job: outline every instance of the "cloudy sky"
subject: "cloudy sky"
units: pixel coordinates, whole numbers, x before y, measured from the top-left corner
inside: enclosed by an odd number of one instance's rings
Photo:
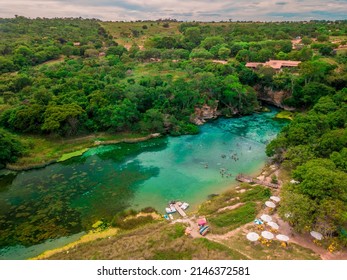
[[[343,19],[347,19],[347,0],[233,0],[98,0],[0,0],[0,17],[14,17],[14,15],[18,15],[35,18],[36,17],[74,17],[95,18],[114,21],[121,20],[137,20],[165,18],[175,18],[179,20],[199,20],[203,21],[236,20],[265,20],[270,21],[293,20],[330,19],[330,20]]]

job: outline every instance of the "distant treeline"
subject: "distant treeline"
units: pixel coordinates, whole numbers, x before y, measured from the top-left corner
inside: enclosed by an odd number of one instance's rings
[[[345,21],[328,22],[314,21],[303,24],[298,22],[268,23],[235,23],[161,22],[142,22],[138,25],[113,23],[104,24],[96,19],[32,19],[18,17],[11,19],[0,19],[0,120],[0,126],[8,131],[3,133],[9,139],[9,132],[67,136],[85,134],[98,131],[124,131],[169,133],[175,135],[198,132],[198,127],[191,121],[196,117],[195,109],[206,105],[226,116],[249,114],[259,108],[255,88],[281,90],[291,93],[285,104],[301,109],[311,108],[323,96],[332,96],[345,88],[347,79],[346,68],[347,56],[345,52],[336,53],[333,49],[346,43],[347,25]],[[269,59],[291,59],[304,61],[298,69],[285,69],[279,72],[271,68],[261,67],[255,71],[244,66],[247,61],[265,62]],[[9,149],[1,158],[1,162],[14,161],[23,149]],[[300,36],[303,42],[294,49],[291,40]],[[122,37],[114,37],[112,29],[122,29]],[[116,42],[131,42],[126,47]],[[144,40],[144,46],[139,46],[139,38]],[[212,60],[226,60],[226,65]],[[112,28],[104,28],[110,24]]]

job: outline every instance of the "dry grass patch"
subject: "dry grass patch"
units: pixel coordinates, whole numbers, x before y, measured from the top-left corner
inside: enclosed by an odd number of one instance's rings
[[[68,259],[72,260],[77,259],[120,259],[124,260],[135,259],[158,259],[162,260],[179,259],[245,259],[246,257],[230,248],[218,243],[202,239],[194,239],[184,235],[184,231],[185,226],[178,224],[168,224],[166,221],[154,224],[149,224],[141,228],[129,231],[125,231],[115,236],[100,240],[96,240],[91,242],[77,245],[72,249],[60,252],[54,255],[49,256],[48,259]]]

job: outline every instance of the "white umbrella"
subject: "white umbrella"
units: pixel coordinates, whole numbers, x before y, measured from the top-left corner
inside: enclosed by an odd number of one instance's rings
[[[274,236],[271,232],[267,231],[263,231],[261,234],[261,236],[265,238],[266,239],[270,240],[274,238]]]
[[[270,199],[276,202],[279,202],[281,199],[277,196],[271,196]]]
[[[267,222],[271,222],[272,221],[272,217],[266,214],[264,214],[260,217],[263,221]]]
[[[312,237],[313,237],[318,240],[322,240],[323,236],[321,233],[313,231],[310,232],[310,233]]]
[[[278,240],[286,242],[289,241],[289,237],[285,235],[281,234],[277,235],[276,236],[276,237]]]
[[[253,232],[249,232],[246,236],[247,239],[254,242],[255,240],[256,242],[259,238],[259,235],[257,233]]]
[[[266,206],[271,208],[275,208],[276,206],[273,202],[269,201],[266,201],[265,204]]]
[[[268,222],[267,224],[272,228],[278,230],[279,229],[279,225],[277,223],[273,222]]]

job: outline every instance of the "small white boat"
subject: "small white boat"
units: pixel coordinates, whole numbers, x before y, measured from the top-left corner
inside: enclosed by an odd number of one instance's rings
[[[171,214],[176,212],[176,210],[174,206],[172,205],[170,205],[170,207],[165,208],[167,214]]]
[[[182,210],[186,210],[189,206],[189,204],[185,202],[180,206]]]

